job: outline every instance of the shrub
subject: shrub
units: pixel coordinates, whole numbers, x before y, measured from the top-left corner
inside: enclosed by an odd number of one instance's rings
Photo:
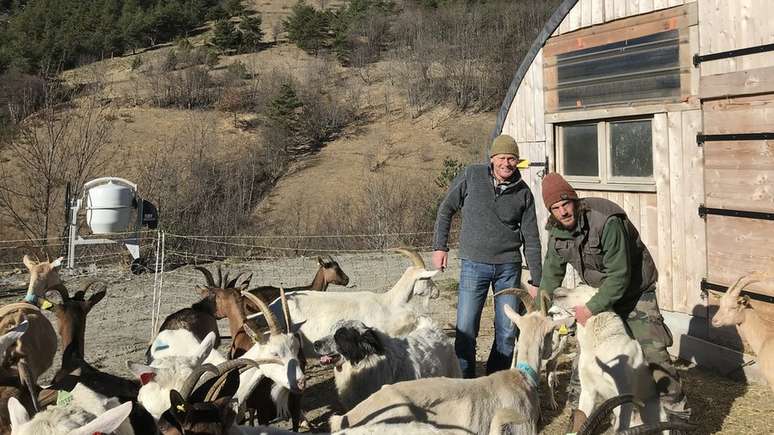
[[[238,49],[242,43],[242,38],[241,33],[237,31],[236,26],[231,21],[224,19],[216,21],[213,30],[213,35],[211,43],[221,51],[224,52]]]

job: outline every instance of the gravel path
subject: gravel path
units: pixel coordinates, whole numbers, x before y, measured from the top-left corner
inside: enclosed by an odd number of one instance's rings
[[[145,348],[150,338],[154,281],[154,274],[135,276],[122,269],[93,267],[79,270],[72,276],[62,273],[71,292],[83,287],[89,280],[98,278],[108,282],[108,296],[90,312],[86,335],[86,359],[97,368],[128,377],[125,361],[143,361]],[[681,366],[691,403],[700,426],[699,433],[752,434],[774,433],[774,393],[767,387],[756,385],[749,386],[729,380],[697,367]],[[330,287],[328,291],[351,291],[360,290],[385,291],[398,279],[408,264],[406,258],[390,253],[348,254],[334,256],[350,278],[350,288]],[[253,284],[269,284],[290,286],[308,284],[317,268],[316,258],[299,257],[251,263],[223,263],[224,269],[254,273]],[[308,389],[304,398],[304,408],[313,425],[324,428],[328,416],[338,410],[331,370],[312,363],[308,368]],[[202,275],[189,266],[163,273],[163,285],[160,311],[162,319],[168,314],[197,300],[195,285],[203,283]],[[451,259],[452,268],[439,275],[436,281],[442,289],[441,297],[424,306],[420,301],[417,309],[424,310],[451,334],[456,312],[456,282],[459,272],[454,252]],[[545,412],[540,432],[550,434],[562,434],[568,414],[563,388],[569,376],[569,360],[561,364],[559,395],[560,410]],[[0,303],[7,303],[20,299],[26,288],[27,274],[12,274],[0,277]],[[483,371],[483,362],[487,358],[493,335],[491,304],[487,304],[482,319],[478,350],[479,370]],[[221,322],[221,330],[228,335],[227,322]],[[50,370],[40,381],[46,382],[52,374]],[[205,265],[212,270],[215,264]]]

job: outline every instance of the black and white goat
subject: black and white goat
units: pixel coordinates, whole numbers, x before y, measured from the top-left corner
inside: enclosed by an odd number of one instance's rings
[[[433,377],[460,378],[461,374],[453,343],[432,320],[426,317],[420,317],[416,328],[404,337],[392,337],[357,320],[344,320],[337,322],[331,330],[332,334],[314,342],[315,351],[320,355],[320,364],[335,366],[334,377],[340,401],[346,410],[351,409],[384,385],[402,381]]]

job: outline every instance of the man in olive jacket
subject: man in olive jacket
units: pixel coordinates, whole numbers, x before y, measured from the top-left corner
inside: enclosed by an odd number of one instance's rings
[[[507,135],[500,135],[492,142],[489,164],[473,164],[465,168],[453,181],[438,210],[433,245],[433,265],[441,270],[447,266],[449,233],[452,217],[457,211],[462,210],[462,223],[459,254],[461,261],[455,344],[455,349],[464,377],[469,378],[475,377],[476,345],[482,311],[490,286],[493,292],[520,285],[522,260],[520,249],[523,245],[532,280],[535,285],[540,282],[541,249],[533,196],[528,186],[521,177],[518,167],[520,159],[518,146],[513,138]],[[486,366],[486,374],[510,368],[515,346],[516,328],[504,313],[504,306],[509,305],[518,312],[519,302],[515,295],[503,295],[494,300],[494,315],[495,336]]]
[[[582,326],[591,316],[610,310],[621,316],[633,336],[640,344],[651,369],[662,399],[662,404],[671,417],[686,420],[691,416],[679,376],[666,349],[672,344],[672,337],[660,313],[656,299],[657,269],[648,249],[641,240],[638,232],[621,207],[611,201],[601,198],[579,198],[576,192],[562,176],[551,172],[542,181],[543,200],[550,213],[547,228],[549,236],[539,291],[551,295],[564,279],[567,264],[571,264],[585,283],[599,290],[584,306],[575,307],[575,318]],[[576,356],[568,392],[568,402],[574,407],[568,432],[577,432],[584,417],[577,409],[580,392],[580,384],[577,371],[578,357]]]

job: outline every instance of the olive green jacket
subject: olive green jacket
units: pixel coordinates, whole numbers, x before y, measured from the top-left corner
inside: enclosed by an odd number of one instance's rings
[[[564,278],[567,264],[571,264],[586,284],[599,289],[586,305],[593,314],[605,311],[614,311],[624,316],[633,309],[642,293],[656,283],[658,274],[650,253],[640,239],[638,231],[628,219],[625,212],[616,204],[608,200],[600,198],[584,198],[579,201],[576,215],[577,223],[575,229],[569,230],[556,226],[549,226],[549,238],[540,289],[550,296],[556,288],[560,286]]]

